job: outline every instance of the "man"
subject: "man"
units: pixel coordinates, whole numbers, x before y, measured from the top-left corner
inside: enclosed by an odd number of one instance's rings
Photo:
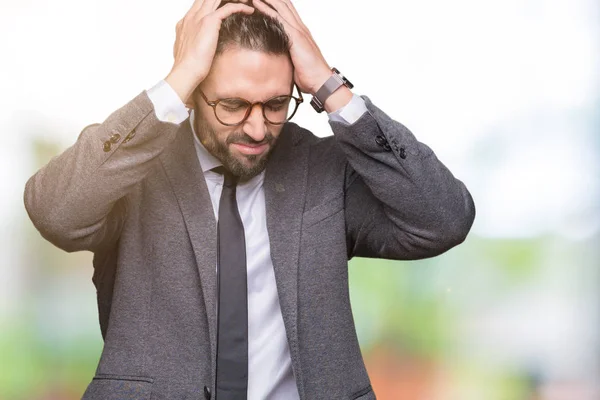
[[[87,399],[375,399],[356,338],[348,291],[347,261],[354,256],[411,259],[435,256],[464,241],[474,218],[474,205],[466,188],[406,128],[375,107],[367,97],[354,96],[349,82],[329,66],[289,0],[255,0],[249,3],[197,0],[177,26],[173,68],[162,82],[140,94],[101,123],[85,128],[75,144],[35,174],[27,183],[24,200],[30,217],[45,238],[66,251],[94,251],[94,275],[104,347],[96,374],[83,397]],[[289,121],[302,99],[301,92],[311,94],[314,108],[328,113],[334,136],[320,139]]]

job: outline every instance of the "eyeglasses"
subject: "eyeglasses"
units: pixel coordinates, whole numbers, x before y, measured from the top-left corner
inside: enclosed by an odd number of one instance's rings
[[[264,119],[269,123],[275,125],[282,125],[291,119],[295,114],[300,104],[304,101],[300,89],[295,85],[298,91],[299,97],[295,97],[291,95],[282,95],[273,97],[263,102],[257,102],[253,103],[241,98],[227,98],[214,101],[210,101],[201,90],[198,90],[204,100],[214,111],[216,119],[222,124],[228,126],[237,126],[242,124],[246,121],[255,105],[260,105],[262,109]]]

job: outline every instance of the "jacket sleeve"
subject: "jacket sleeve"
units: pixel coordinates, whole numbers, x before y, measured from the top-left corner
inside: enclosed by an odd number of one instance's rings
[[[142,92],[127,104],[113,113],[101,124],[90,125],[83,130],[75,143],[34,174],[26,183],[24,195],[25,207],[34,225],[46,239],[58,247],[70,252],[81,250],[96,251],[117,241],[127,210],[127,193],[149,173],[160,154],[175,138],[179,125],[159,121],[156,117],[152,103],[146,93]]]
[[[453,176],[449,170],[440,162],[429,147],[419,142],[407,128],[395,121],[375,106],[367,97],[363,96],[368,110],[352,125],[330,121],[335,136],[347,159],[345,190],[346,221],[349,258],[354,256],[396,259],[417,259],[435,256],[463,242],[471,227],[475,216],[474,202],[464,184]]]

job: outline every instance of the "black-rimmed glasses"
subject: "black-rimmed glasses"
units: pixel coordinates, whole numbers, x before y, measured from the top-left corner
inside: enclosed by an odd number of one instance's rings
[[[273,97],[263,102],[258,102],[252,103],[247,100],[240,98],[228,98],[212,101],[208,100],[204,93],[198,89],[205,102],[213,109],[217,120],[222,124],[228,126],[235,126],[243,124],[247,119],[255,105],[261,105],[264,118],[268,123],[275,125],[280,125],[285,123],[291,119],[295,114],[299,106],[303,101],[302,94],[297,86],[299,97],[288,95],[282,95]]]

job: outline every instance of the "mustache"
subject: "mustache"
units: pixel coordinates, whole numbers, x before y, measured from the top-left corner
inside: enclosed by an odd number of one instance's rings
[[[231,134],[230,134],[226,140],[227,145],[235,143],[238,144],[257,146],[265,144],[272,144],[275,138],[271,132],[267,132],[263,140],[259,141],[254,140],[253,138],[242,132],[236,132]]]

